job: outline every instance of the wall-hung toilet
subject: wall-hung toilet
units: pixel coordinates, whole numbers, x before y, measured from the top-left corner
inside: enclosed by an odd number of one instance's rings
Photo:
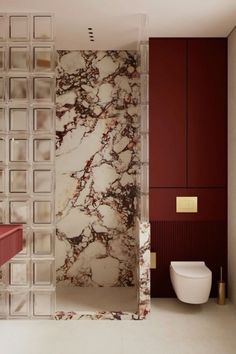
[[[205,262],[180,262],[176,261],[170,263],[170,276],[172,284],[178,299],[184,302],[192,304],[201,304],[207,302],[209,297],[212,281],[212,273],[210,269],[205,265]]]

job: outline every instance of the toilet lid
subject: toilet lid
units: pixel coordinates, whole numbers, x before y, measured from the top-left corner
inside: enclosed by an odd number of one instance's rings
[[[211,271],[210,270],[205,264],[205,262],[171,262],[171,266],[175,272],[176,273],[182,276],[190,278],[205,278],[210,276],[211,275]]]

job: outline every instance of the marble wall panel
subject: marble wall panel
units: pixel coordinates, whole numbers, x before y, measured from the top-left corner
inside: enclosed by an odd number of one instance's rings
[[[56,206],[57,228],[56,253],[56,268],[57,284],[61,286],[133,286],[136,282],[136,250],[135,219],[138,213],[137,203],[139,192],[137,173],[140,169],[139,144],[139,102],[140,84],[137,52],[127,51],[58,51],[57,80],[57,106],[56,129],[57,133],[56,152]]]

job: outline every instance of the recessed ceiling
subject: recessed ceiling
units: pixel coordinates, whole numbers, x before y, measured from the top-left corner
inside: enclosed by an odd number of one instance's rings
[[[149,19],[149,37],[226,37],[236,24],[236,0],[141,0],[25,0],[1,0],[1,12],[51,12],[55,14],[56,30],[56,49],[136,49],[137,42],[140,25],[138,14],[146,14]],[[88,32],[88,28],[92,28],[94,39],[92,42]]]

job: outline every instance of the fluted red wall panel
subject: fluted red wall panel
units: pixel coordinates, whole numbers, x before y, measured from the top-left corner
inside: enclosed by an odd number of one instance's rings
[[[207,38],[203,39],[188,39],[188,80],[187,84],[188,90],[188,145],[188,186],[193,188],[196,187],[213,187],[226,186],[227,172],[226,164],[227,158],[227,38]]]
[[[150,42],[149,68],[150,72],[149,81],[150,121],[150,186],[154,187],[173,186],[178,187],[185,186],[186,180],[186,128],[185,124],[186,118],[186,39],[152,39],[151,37]]]
[[[220,266],[223,266],[223,273],[225,281],[227,281],[227,239],[224,234],[227,227],[227,221],[199,221],[195,222],[161,221],[151,221],[151,248],[152,252],[157,252],[157,269],[151,271],[151,295],[154,297],[171,297],[175,296],[171,283],[169,273],[169,266],[171,261],[205,261],[206,265],[211,269],[213,275],[211,297],[217,297],[217,281],[219,280]]]

